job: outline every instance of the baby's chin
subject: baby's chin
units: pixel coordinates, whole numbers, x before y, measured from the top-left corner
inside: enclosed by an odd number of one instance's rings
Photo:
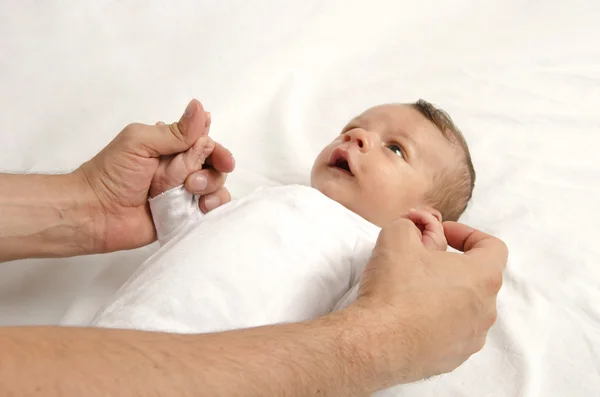
[[[343,186],[334,180],[326,180],[315,183],[315,181],[311,179],[311,186],[330,199],[337,202],[348,209],[362,216],[364,216],[358,212],[353,204],[356,199],[357,194],[346,186]]]
[[[358,192],[353,191],[346,186],[342,186],[330,180],[322,181],[322,183],[315,183],[311,179],[311,186],[330,199],[337,202],[346,208],[367,221],[377,226],[381,227],[382,225],[381,219],[375,219],[373,215],[378,215],[371,213],[365,213],[366,206],[361,206],[358,198],[359,196]]]

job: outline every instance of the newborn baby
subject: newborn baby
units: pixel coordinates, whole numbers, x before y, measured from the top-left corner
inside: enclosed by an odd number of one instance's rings
[[[408,217],[420,228],[424,245],[431,249],[447,249],[441,220],[457,220],[465,209],[472,193],[475,176],[467,144],[446,113],[421,100],[413,104],[390,104],[373,107],[352,120],[342,131],[316,158],[311,175],[311,187],[292,185],[260,189],[245,197],[222,206],[205,215],[198,209],[197,199],[182,186],[194,162],[203,162],[210,151],[211,140],[205,135],[187,152],[162,160],[151,189],[150,205],[161,248],[143,264],[92,322],[96,326],[190,333],[211,332],[278,323],[308,320],[344,307],[356,299],[361,274],[370,256],[381,227],[399,217]]]

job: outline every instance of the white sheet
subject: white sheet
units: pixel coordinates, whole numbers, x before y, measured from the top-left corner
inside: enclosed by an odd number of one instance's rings
[[[239,167],[228,182],[236,197],[261,184],[305,183],[312,158],[353,114],[372,104],[390,101],[408,101],[423,97],[448,109],[469,140],[478,174],[474,199],[464,221],[504,238],[512,251],[505,286],[499,298],[500,315],[485,349],[452,374],[394,390],[392,396],[596,396],[600,387],[600,280],[598,239],[600,184],[599,137],[600,121],[600,3],[593,0],[560,1],[472,0],[414,2],[406,0],[202,1],[78,1],[44,2],[5,0],[0,3],[0,169],[44,172],[71,169],[100,150],[126,123],[176,119],[191,96],[199,97],[213,114],[212,135],[233,150]],[[135,251],[74,259],[22,261],[0,265],[0,324],[84,324],[103,300],[119,287],[155,246]]]

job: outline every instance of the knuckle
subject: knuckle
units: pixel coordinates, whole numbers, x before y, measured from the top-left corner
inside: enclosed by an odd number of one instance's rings
[[[143,124],[139,123],[130,123],[123,129],[128,133],[132,133],[141,130],[144,126]]]
[[[501,273],[494,273],[490,275],[485,279],[484,284],[484,289],[487,295],[497,295],[499,292],[503,284],[503,278]]]
[[[494,309],[485,313],[480,316],[476,330],[475,334],[480,336],[482,335],[486,335],[487,333],[492,327],[495,323],[497,319],[497,313],[494,307]]]
[[[498,238],[497,237],[498,248],[499,250],[502,254],[504,259],[508,258],[509,253],[509,249],[507,244],[502,240]]]
[[[500,241],[502,250],[507,254],[509,253],[509,250],[508,245],[502,240],[498,240]]]
[[[138,140],[139,138],[143,133],[144,127],[145,127],[143,124],[139,123],[130,123],[132,124],[128,124],[123,130],[123,133],[124,137],[128,140]]]
[[[169,129],[169,130],[174,137],[178,140],[181,141],[185,141],[185,138],[183,134],[180,130],[178,124],[179,123],[172,123],[168,125]]]
[[[486,337],[479,337],[481,338],[477,338],[473,344],[473,348],[472,353],[474,354],[479,352],[484,348],[486,341]]]
[[[488,314],[487,323],[487,329],[489,329],[496,323],[497,319],[497,312],[498,311],[494,310],[493,311],[489,316]]]

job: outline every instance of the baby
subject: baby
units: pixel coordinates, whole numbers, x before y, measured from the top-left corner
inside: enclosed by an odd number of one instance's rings
[[[161,248],[143,264],[92,322],[97,326],[188,333],[210,332],[311,319],[346,306],[357,297],[360,276],[370,256],[381,227],[397,217],[408,217],[420,228],[424,245],[430,249],[445,250],[447,246],[441,221],[457,220],[471,199],[475,175],[466,141],[447,114],[424,100],[412,104],[386,104],[369,109],[349,122],[340,133],[316,158],[311,173],[311,187],[292,185],[260,189],[241,199],[230,202],[205,215],[198,208],[197,199],[181,187],[195,161],[203,162],[210,150],[210,140],[205,135],[187,152],[162,160],[150,191],[150,205]]]

